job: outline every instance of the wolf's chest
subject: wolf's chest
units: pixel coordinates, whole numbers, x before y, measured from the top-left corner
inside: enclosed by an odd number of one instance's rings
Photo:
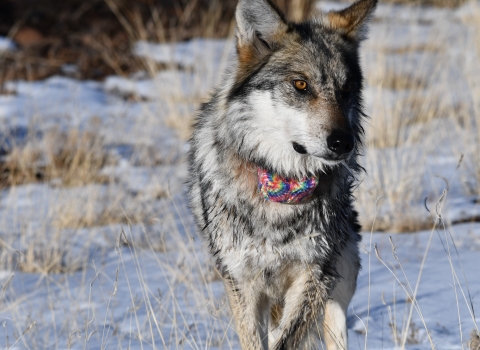
[[[285,270],[287,267],[304,266],[314,263],[320,251],[318,243],[308,237],[298,237],[287,244],[280,244],[267,238],[257,239],[254,237],[245,238],[238,244],[224,244],[221,250],[222,261],[229,274],[237,280],[248,281],[254,281],[264,283],[266,287],[273,287],[273,281],[282,280],[281,276],[287,276]]]

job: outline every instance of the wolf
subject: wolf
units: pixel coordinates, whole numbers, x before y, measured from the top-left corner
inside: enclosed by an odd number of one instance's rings
[[[304,349],[317,348],[324,342],[329,350],[347,348],[346,310],[355,290],[360,263],[358,247],[360,226],[353,205],[353,191],[358,173],[362,171],[357,159],[362,150],[364,112],[362,105],[363,76],[359,61],[359,47],[366,34],[366,27],[378,0],[360,0],[344,10],[321,13],[302,23],[289,23],[276,7],[266,0],[239,0],[236,11],[236,49],[220,84],[209,101],[202,106],[196,118],[188,156],[189,174],[188,186],[190,206],[198,227],[203,234],[225,286],[241,345],[244,350],[273,349]]]

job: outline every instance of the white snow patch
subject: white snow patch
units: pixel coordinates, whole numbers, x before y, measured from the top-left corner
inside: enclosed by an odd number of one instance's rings
[[[407,319],[408,311],[413,306],[403,287],[412,296],[421,267],[422,260],[426,252],[426,259],[416,297],[420,311],[437,349],[461,349],[459,321],[462,325],[464,338],[468,336],[478,319],[473,319],[471,313],[472,304],[476,312],[480,306],[474,295],[480,291],[480,279],[478,279],[478,255],[480,251],[480,240],[478,236],[480,224],[464,224],[445,229],[441,225],[437,231],[395,235],[391,236],[394,244],[398,262],[393,255],[389,235],[384,233],[364,234],[362,242],[362,269],[359,276],[357,290],[350,306],[349,327],[350,349],[363,349],[365,344],[367,349],[384,349],[393,348],[395,343],[392,330],[392,324],[396,324],[399,335]],[[406,349],[423,349],[429,347],[429,341],[419,313],[414,308],[410,328],[414,329],[407,343]],[[377,258],[374,249],[375,244],[381,259],[385,262],[386,266]],[[368,331],[365,337],[365,326],[368,319]],[[427,245],[431,237],[431,244],[427,251]],[[370,311],[367,307],[370,300]]]
[[[154,100],[174,98],[180,99],[180,98],[201,96],[205,93],[205,89],[211,86],[205,86],[205,83],[199,80],[197,75],[189,72],[170,70],[158,72],[152,79],[143,79],[127,78],[115,76],[110,76],[105,80],[104,87],[107,92],[122,95],[133,95],[150,100]]]
[[[185,42],[160,44],[141,41],[137,42],[134,47],[134,53],[139,56],[152,59],[158,63],[173,64],[178,64],[184,66],[193,66],[207,62],[220,62],[226,48],[227,41],[223,40],[205,39],[192,39],[191,41]]]
[[[15,49],[16,47],[12,40],[8,38],[0,36],[0,52],[11,51]]]

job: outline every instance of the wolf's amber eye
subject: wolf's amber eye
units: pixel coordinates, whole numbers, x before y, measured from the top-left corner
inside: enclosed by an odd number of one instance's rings
[[[302,80],[294,80],[293,83],[295,88],[300,91],[304,91],[306,90],[308,86],[307,82],[306,82]]]

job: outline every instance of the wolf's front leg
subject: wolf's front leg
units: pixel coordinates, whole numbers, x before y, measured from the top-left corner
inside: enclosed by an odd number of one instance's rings
[[[346,350],[348,345],[347,339],[346,316],[346,310],[347,306],[337,300],[332,299],[327,302],[325,310],[325,314],[323,323],[325,343],[328,350]]]
[[[325,307],[328,297],[328,293],[327,286],[321,282],[315,277],[316,273],[309,270],[307,270],[299,274],[286,293],[284,307],[282,317],[278,329],[278,337],[272,349],[279,350],[309,349],[315,346],[315,342],[322,333],[322,320]],[[310,341],[314,342],[310,345]]]
[[[347,244],[341,255],[336,262],[336,269],[339,275],[339,279],[334,288],[326,305],[324,320],[324,339],[328,350],[346,350],[348,346],[347,339],[346,314],[348,306],[352,298],[356,288],[356,281],[360,266],[360,262],[358,248],[356,240],[350,240]]]
[[[252,288],[245,288],[244,284],[241,289],[234,279],[229,276],[224,279],[225,288],[229,299],[230,305],[233,313],[237,331],[241,344],[242,350],[268,350],[268,344],[267,321],[262,317],[259,305],[261,299],[254,293]]]

